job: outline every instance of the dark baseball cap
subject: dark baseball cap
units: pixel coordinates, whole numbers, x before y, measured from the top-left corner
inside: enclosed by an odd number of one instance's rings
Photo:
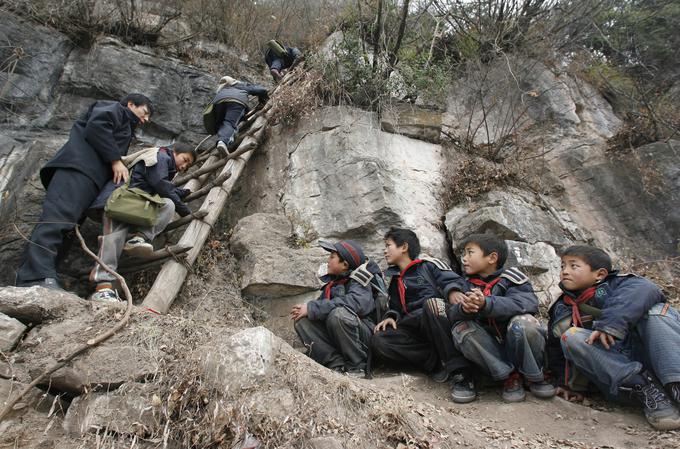
[[[346,261],[351,269],[355,269],[361,265],[366,261],[366,257],[360,245],[356,242],[352,240],[343,240],[333,243],[329,241],[319,240],[319,246],[330,252],[337,252],[344,261]]]

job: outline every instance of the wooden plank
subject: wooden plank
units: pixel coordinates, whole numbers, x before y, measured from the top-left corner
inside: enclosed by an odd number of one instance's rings
[[[185,260],[186,264],[191,265],[195,262],[213,226],[217,221],[232,189],[238,180],[253,152],[248,150],[236,159],[229,159],[219,176],[231,171],[231,176],[222,184],[211,189],[206,197],[200,210],[209,212],[202,221],[194,220],[188,226],[178,244],[183,245],[190,245],[194,247],[188,252]],[[143,302],[143,306],[159,313],[166,313],[180,290],[188,273],[187,267],[183,264],[172,260],[165,263],[146,297]],[[266,117],[259,117],[256,121],[258,131],[254,135],[246,137],[234,154],[243,149],[256,147],[263,137],[267,122]]]

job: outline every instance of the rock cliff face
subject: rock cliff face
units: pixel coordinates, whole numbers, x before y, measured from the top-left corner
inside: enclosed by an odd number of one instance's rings
[[[249,327],[263,317],[242,305],[240,298],[263,298],[273,331],[290,342],[294,340],[286,312],[291,303],[313,299],[319,286],[316,274],[328,255],[316,245],[318,239],[352,238],[363,244],[369,256],[384,265],[382,236],[392,226],[405,226],[417,231],[425,253],[449,261],[463,238],[470,233],[495,232],[507,240],[510,250],[509,264],[524,268],[546,303],[555,292],[559,274],[558,251],[576,242],[591,242],[622,257],[634,254],[641,259],[678,257],[680,229],[680,141],[659,142],[626,151],[608,152],[608,141],[622,125],[608,104],[592,87],[567,73],[532,62],[505,61],[489,71],[490,84],[482,97],[487,116],[480,111],[479,95],[468,78],[453,81],[445,111],[401,104],[381,116],[345,105],[319,108],[290,125],[279,124],[270,128],[268,142],[255,153],[231,196],[220,225],[234,263],[208,252],[201,260],[219,284],[217,272],[238,272],[238,278],[224,281],[236,294],[208,286],[200,298],[187,292],[173,311],[182,316],[149,323],[141,309],[129,330],[54,375],[50,387],[73,400],[61,422],[65,434],[76,435],[105,427],[121,435],[163,435],[161,422],[170,422],[186,407],[206,408],[223,425],[247,409],[249,422],[282,426],[309,409],[323,418],[319,428],[304,434],[302,420],[293,420],[296,432],[307,437],[336,430],[347,437],[344,447],[381,447],[382,441],[363,445],[361,438],[371,438],[375,422],[415,432],[415,437],[440,442],[430,426],[409,423],[415,417],[442,415],[436,407],[427,411],[409,409],[404,418],[381,407],[380,385],[361,388],[305,359],[264,328],[252,329],[231,336],[235,328]],[[175,140],[197,143],[202,137],[201,113],[219,75],[142,48],[131,48],[112,38],[101,38],[90,49],[76,48],[63,35],[6,13],[0,19],[0,38],[13,45],[0,47],[0,60],[17,60],[14,70],[1,73],[0,156],[0,285],[12,284],[21,248],[40,212],[44,192],[37,178],[37,169],[61,147],[75,118],[95,99],[116,99],[134,90],[153,98],[157,111],[152,124],[137,133],[141,144],[168,144]],[[11,356],[0,361],[0,391],[10,390],[9,379],[25,385],[43,369],[121,313],[119,307],[100,307],[66,294],[47,297],[37,289],[0,288],[0,351]],[[446,145],[445,134],[467,136],[478,145],[494,145],[507,131],[508,118],[516,119],[526,144],[540,150],[517,176],[539,178],[540,188],[500,186],[456,204],[444,205],[444,190],[452,178],[466,179],[460,162],[471,157]],[[43,427],[51,425],[40,400],[59,401],[36,390],[6,428],[22,436],[21,418]],[[189,382],[168,386],[159,367],[187,359],[198,367],[197,379],[205,379],[212,396]],[[242,306],[200,321],[196,314],[214,289],[218,291],[216,305],[228,299]],[[249,80],[263,80],[261,68],[223,53],[230,73]],[[201,345],[173,350],[171,337],[159,335],[171,329],[177,339],[200,334]],[[323,407],[329,400],[325,385],[359,407]],[[480,446],[487,436],[479,429],[460,435],[464,445]],[[188,404],[180,394],[193,388],[200,402]],[[368,423],[352,434],[344,425],[358,419]],[[503,63],[525,67],[508,78]],[[337,440],[311,442],[312,447],[337,447]],[[46,439],[34,447],[68,447]],[[392,442],[410,437],[389,434],[379,437]],[[79,253],[71,252],[70,260],[89,265]],[[204,283],[201,265],[192,279]],[[89,224],[90,237],[96,236],[98,225]],[[262,388],[245,397],[243,391],[258,387]],[[461,426],[473,423],[455,416]],[[265,410],[263,402],[278,405]],[[252,369],[252,376],[237,377]]]

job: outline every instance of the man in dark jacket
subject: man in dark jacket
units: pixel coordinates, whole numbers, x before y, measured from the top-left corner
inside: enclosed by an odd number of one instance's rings
[[[294,327],[304,345],[308,348],[308,355],[319,363],[331,369],[347,372],[352,375],[361,375],[365,373],[368,351],[368,344],[373,324],[371,317],[375,309],[371,281],[374,276],[383,276],[375,262],[367,261],[361,246],[352,240],[346,240],[335,243],[320,241],[320,246],[330,253],[328,260],[328,273],[321,278],[324,283],[320,297],[316,300],[294,306],[290,315],[295,321]]]
[[[647,420],[656,430],[680,429],[680,412],[677,407],[680,402],[680,357],[677,352],[680,345],[680,314],[667,302],[661,290],[649,280],[633,275],[622,275],[613,270],[610,257],[602,249],[584,245],[568,247],[562,254],[561,287],[564,293],[549,309],[549,327],[551,367],[561,379],[561,393],[568,396],[573,385],[573,376],[577,371],[612,400],[627,402],[632,399],[642,405]],[[554,351],[554,344],[561,345],[561,353]]]
[[[184,172],[196,161],[196,153],[190,146],[180,143],[175,143],[172,148],[162,147],[143,150],[139,158],[132,161],[133,167],[131,173],[130,188],[139,188],[150,194],[157,194],[164,199],[164,205],[159,208],[156,222],[150,227],[138,227],[134,230],[132,238],[126,241],[131,225],[109,218],[105,212],[102,217],[103,227],[103,234],[100,239],[99,256],[107,266],[116,270],[122,250],[133,256],[142,257],[149,255],[153,251],[152,240],[167,227],[176,212],[181,216],[189,215],[191,211],[182,200],[191,191],[174,186],[171,181],[177,172]],[[119,297],[113,286],[115,277],[103,269],[99,264],[95,264],[90,274],[90,280],[97,284],[95,293],[90,297],[94,300],[117,301]],[[103,208],[115,185],[111,183],[105,187],[92,205],[93,210]],[[155,158],[143,155],[155,152]]]
[[[375,333],[371,341],[371,348],[376,357],[390,363],[401,365],[410,365],[421,369],[430,374],[435,381],[444,382],[454,373],[468,366],[467,361],[453,345],[450,332],[450,325],[445,313],[446,306],[461,299],[464,283],[462,278],[441,261],[427,258],[419,259],[420,247],[419,241],[415,233],[407,229],[392,228],[385,236],[385,257],[390,267],[385,274],[392,275],[388,289],[389,299],[389,309],[375,328]]]
[[[267,44],[267,49],[265,52],[265,61],[269,68],[274,81],[277,83],[283,78],[287,69],[291,67],[297,59],[301,57],[302,54],[298,48],[286,46],[275,40],[270,40]]]
[[[516,268],[503,269],[508,253],[506,241],[492,234],[474,234],[466,238],[461,244],[464,248],[463,265],[466,277],[466,297],[464,301],[449,308],[447,314],[453,326],[452,331],[454,343],[467,359],[495,380],[504,382],[502,397],[507,402],[521,402],[526,398],[522,376],[528,381],[531,392],[539,398],[552,398],[555,394],[555,388],[545,380],[544,369],[545,330],[534,316],[538,310],[538,300],[526,275]],[[452,386],[452,399],[458,403],[472,402],[477,395],[469,372],[455,380]]]
[[[119,102],[101,101],[94,103],[83,117],[76,121],[70,132],[69,140],[40,171],[41,180],[47,191],[41,216],[25,249],[22,263],[17,272],[16,281],[17,286],[40,285],[49,288],[59,289],[56,270],[57,256],[63,244],[64,234],[74,228],[107,181],[113,178],[115,182],[128,179],[129,174],[121,159],[127,152],[137,126],[148,121],[153,112],[152,102],[142,94],[130,94]]]
[[[217,147],[221,154],[224,155],[233,150],[233,145],[235,141],[239,122],[240,122],[249,109],[249,95],[257,96],[260,104],[264,104],[268,98],[268,94],[267,89],[259,85],[242,82],[229,76],[225,76],[220,79],[217,90],[217,94],[212,101],[215,109],[215,123],[219,125]]]

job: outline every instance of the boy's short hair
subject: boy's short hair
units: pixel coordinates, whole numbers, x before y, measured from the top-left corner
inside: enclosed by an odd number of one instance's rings
[[[486,234],[472,234],[465,238],[460,244],[460,248],[464,249],[467,244],[475,244],[480,247],[484,256],[487,256],[494,252],[496,252],[498,256],[497,269],[503,268],[504,265],[507,260],[508,252],[507,242],[503,239],[494,234]]]
[[[150,118],[154,113],[154,108],[152,103],[150,99],[146,96],[142,94],[138,93],[130,93],[120,100],[120,105],[127,106],[131,102],[136,106],[147,106],[149,113]]]
[[[575,245],[567,248],[561,253],[560,257],[569,256],[579,257],[590,266],[593,271],[603,268],[610,272],[612,271],[612,264],[611,257],[606,252],[599,248],[588,245]]]
[[[196,150],[191,146],[185,143],[179,142],[175,142],[172,146],[173,152],[177,154],[182,153],[187,153],[192,155],[194,164],[196,161],[198,156]]]
[[[403,228],[390,228],[384,237],[384,240],[391,239],[398,246],[402,246],[406,243],[408,243],[408,250],[409,256],[412,260],[417,258],[420,253],[421,249],[418,237],[413,231]]]

